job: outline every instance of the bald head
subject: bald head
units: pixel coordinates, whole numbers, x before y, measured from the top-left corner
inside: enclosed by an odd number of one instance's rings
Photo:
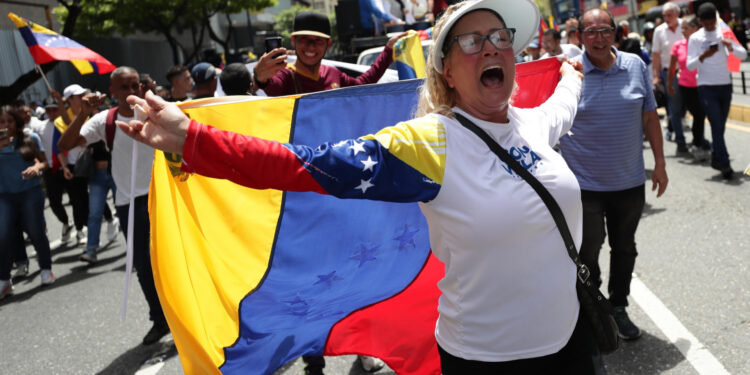
[[[580,27],[584,30],[594,22],[594,20],[603,21],[610,24],[613,29],[616,28],[613,15],[609,11],[598,8],[594,8],[588,10],[583,13],[580,20]]]

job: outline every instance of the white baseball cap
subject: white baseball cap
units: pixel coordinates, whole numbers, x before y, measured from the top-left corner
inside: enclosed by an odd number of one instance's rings
[[[512,28],[516,29],[513,44],[513,51],[516,56],[527,47],[533,38],[538,36],[538,30],[540,19],[539,10],[533,0],[466,0],[461,8],[450,15],[440,32],[434,40],[434,44],[432,48],[432,59],[435,69],[442,74],[443,68],[443,46],[452,28],[464,15],[475,10],[486,9],[501,16],[507,28]]]
[[[66,100],[70,97],[73,96],[77,95],[81,95],[87,92],[88,91],[81,86],[77,84],[73,84],[66,87],[63,92],[63,99]]]

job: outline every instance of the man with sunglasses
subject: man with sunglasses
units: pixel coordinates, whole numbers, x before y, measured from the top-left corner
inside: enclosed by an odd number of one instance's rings
[[[331,66],[322,65],[321,62],[332,43],[330,36],[330,23],[325,15],[315,12],[301,12],[295,17],[293,34],[291,34],[292,42],[297,59],[294,64],[286,64],[287,50],[282,46],[262,55],[253,71],[254,89],[261,89],[269,96],[277,96],[315,92],[355,85],[375,83],[381,78],[393,61],[393,44],[406,33],[390,38],[383,51],[370,69],[357,78],[353,78]]]
[[[641,331],[629,318],[625,310],[633,271],[637,254],[634,237],[645,202],[645,171],[642,144],[644,134],[650,144],[655,160],[652,178],[652,190],[658,189],[657,197],[661,196],[668,183],[659,122],[650,74],[646,65],[638,55],[620,52],[613,47],[615,26],[612,15],[607,10],[593,9],[584,13],[580,22],[585,53],[576,59],[582,61],[584,72],[581,98],[570,133],[560,139],[562,155],[577,178],[580,186],[583,209],[583,238],[580,250],[581,259],[590,269],[592,278],[601,282],[601,272],[597,262],[606,234],[611,248],[609,285],[609,300],[615,307],[615,317],[621,338],[629,340],[640,338]]]

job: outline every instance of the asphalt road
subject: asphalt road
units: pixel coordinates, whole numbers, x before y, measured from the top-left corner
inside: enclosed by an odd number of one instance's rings
[[[637,282],[657,297],[660,304],[646,298],[643,290],[631,295],[630,317],[645,331],[641,340],[624,343],[619,351],[603,358],[609,374],[716,374],[723,369],[732,374],[750,374],[750,176],[738,175],[728,183],[706,164],[696,163],[689,158],[674,157],[675,143],[665,143],[670,183],[666,194],[658,199],[650,191],[647,195],[647,206],[637,234],[639,257],[636,264]],[[30,276],[16,282],[15,296],[0,302],[0,374],[182,374],[179,357],[169,337],[150,347],[141,346],[140,341],[150,327],[145,303],[136,279],[132,280],[125,321],[120,320],[124,286],[125,250],[123,238],[119,238],[102,251],[97,264],[88,267],[77,259],[83,248],[61,247],[53,250],[53,270],[58,280],[50,287],[41,288],[37,262],[32,259]],[[730,123],[726,135],[733,166],[739,170],[750,164],[750,124]],[[355,355],[328,358],[327,374],[363,374]],[[46,213],[50,240],[59,239],[60,225],[48,209]],[[277,374],[301,374],[303,365],[297,360],[280,369]],[[651,151],[646,147],[644,151],[647,168],[652,168]],[[609,252],[603,249],[601,263],[606,272]],[[705,358],[714,358],[719,367],[712,366]],[[386,368],[378,374],[394,373]],[[659,309],[662,305],[672,316]]]

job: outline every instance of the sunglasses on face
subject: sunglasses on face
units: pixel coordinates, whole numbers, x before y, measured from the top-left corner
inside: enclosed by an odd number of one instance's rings
[[[483,49],[484,43],[487,39],[496,49],[501,50],[511,48],[513,44],[514,36],[516,30],[513,28],[502,28],[492,30],[489,34],[483,35],[475,32],[458,35],[452,38],[446,47],[444,52],[447,53],[453,44],[457,43],[463,53],[469,55],[478,53]]]

